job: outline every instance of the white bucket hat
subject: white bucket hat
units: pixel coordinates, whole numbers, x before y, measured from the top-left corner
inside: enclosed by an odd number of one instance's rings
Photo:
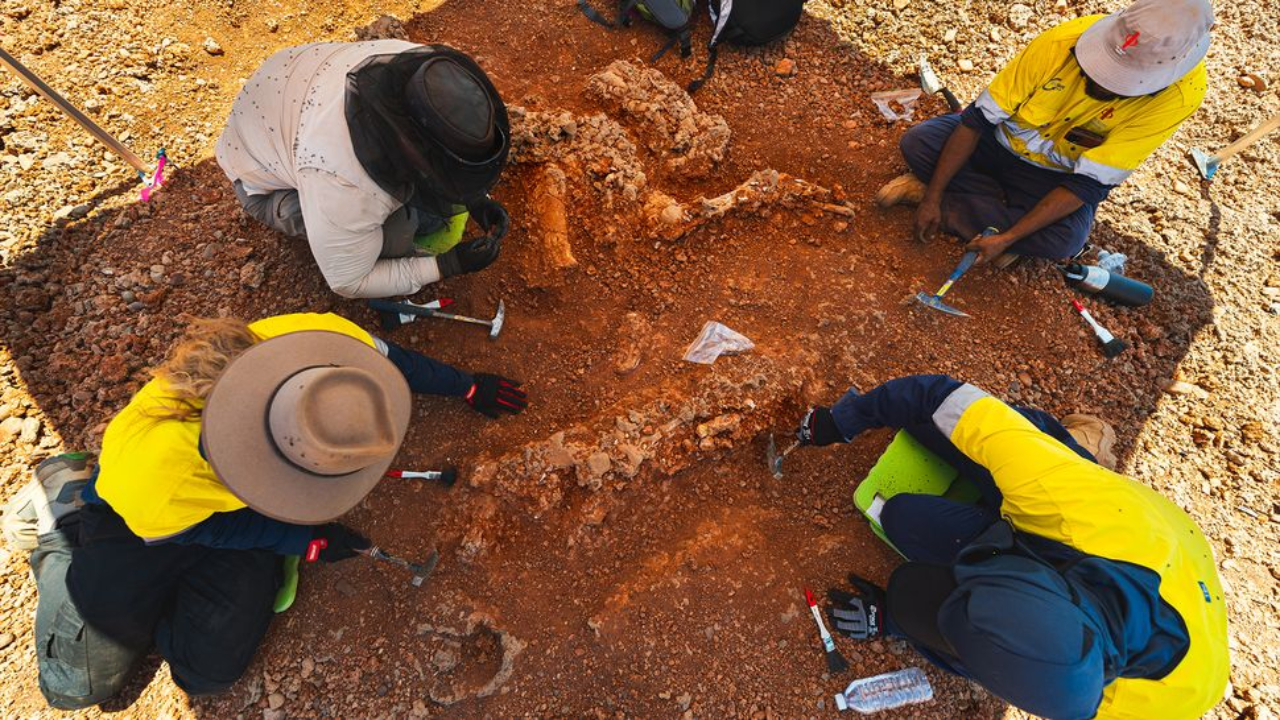
[[[1209,30],[1215,22],[1209,0],[1138,0],[1127,8],[1097,21],[1082,34],[1076,46],[1076,58],[1086,74],[1105,89],[1122,96],[1133,97],[1157,92],[1175,83],[1193,69],[1206,55],[1210,42]]]

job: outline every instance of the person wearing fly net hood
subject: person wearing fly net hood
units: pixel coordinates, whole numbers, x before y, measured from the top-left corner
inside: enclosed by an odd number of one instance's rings
[[[487,196],[507,162],[510,135],[506,107],[486,74],[469,56],[445,46],[380,40],[350,43],[320,43],[287,48],[274,54],[244,83],[216,148],[217,161],[231,180],[246,213],[287,236],[305,238],[328,285],[340,296],[363,298],[407,295],[441,279],[482,270],[497,258],[510,221],[503,207]],[[468,215],[485,231],[482,237],[459,243]]]

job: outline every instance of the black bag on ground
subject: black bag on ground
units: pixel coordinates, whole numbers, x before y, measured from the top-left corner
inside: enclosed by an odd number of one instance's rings
[[[801,18],[806,0],[710,0],[709,7],[713,25],[712,37],[709,46],[710,55],[707,66],[702,77],[689,84],[687,91],[694,93],[713,76],[715,69],[719,44],[723,42],[743,46],[756,46],[768,44],[785,38],[796,26]]]
[[[587,0],[578,0],[578,5],[583,14],[596,23],[611,28],[630,26],[633,10],[643,18],[664,28],[670,37],[669,41],[653,55],[650,61],[655,61],[679,43],[682,57],[689,57],[691,53],[691,33],[690,26],[697,0],[617,0],[618,11],[613,19],[606,18],[591,6]]]

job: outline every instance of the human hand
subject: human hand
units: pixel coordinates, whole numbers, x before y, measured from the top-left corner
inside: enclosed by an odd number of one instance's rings
[[[915,217],[914,229],[916,240],[922,243],[927,242],[940,230],[942,217],[941,201],[926,195],[918,206]]]
[[[502,412],[513,414],[520,414],[528,405],[527,394],[518,388],[521,383],[495,375],[482,373],[474,376],[474,384],[463,399],[476,410],[493,419],[497,419]]]
[[[973,251],[979,253],[976,262],[980,264],[990,262],[1005,252],[1017,240],[1003,233],[975,236],[965,248],[966,251]]]
[[[837,631],[848,637],[859,640],[875,639],[883,636],[886,618],[885,593],[882,589],[858,575],[851,573],[848,580],[857,592],[851,593],[839,588],[829,589],[827,595],[832,604],[828,611],[828,618]]]
[[[313,537],[308,546],[305,557],[307,562],[320,562],[330,563],[349,559],[372,546],[372,542],[362,535],[340,523],[332,522],[317,526],[313,531]]]

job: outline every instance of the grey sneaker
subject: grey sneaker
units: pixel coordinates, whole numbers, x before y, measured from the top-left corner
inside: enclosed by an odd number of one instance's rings
[[[20,490],[0,511],[0,536],[14,548],[29,551],[37,548],[39,537],[55,530],[60,520],[83,507],[81,493],[92,473],[94,456],[88,453],[66,453],[43,460],[35,469],[33,479]]]

